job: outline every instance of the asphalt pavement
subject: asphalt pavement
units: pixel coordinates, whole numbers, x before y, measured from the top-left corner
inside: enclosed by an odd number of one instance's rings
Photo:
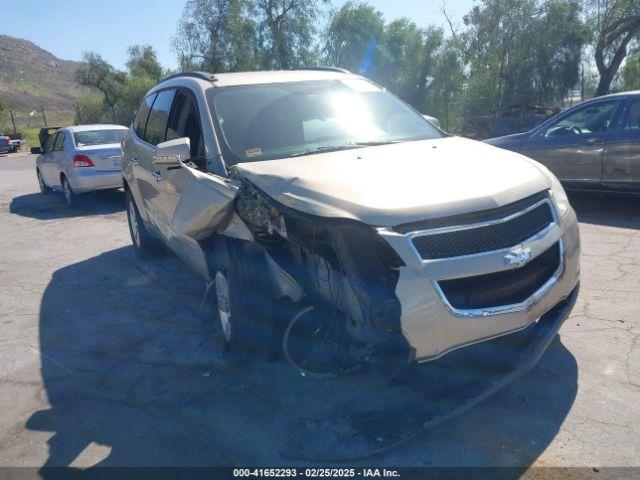
[[[356,409],[367,386],[358,384],[356,377],[326,382],[302,377],[281,361],[243,366],[231,365],[222,354],[216,333],[197,310],[204,291],[203,283],[172,256],[144,263],[131,250],[122,191],[86,195],[80,208],[68,209],[60,195],[42,195],[37,188],[33,155],[0,156],[0,466],[94,466],[315,465],[319,462],[286,457],[286,447],[310,410],[319,415],[324,409]],[[576,307],[555,341],[534,370],[466,413],[382,454],[347,462],[352,465],[425,466],[538,466],[577,467],[640,466],[640,197],[599,194],[575,194],[570,197],[581,221],[582,251],[582,286]],[[365,397],[374,404],[377,398],[372,389]]]

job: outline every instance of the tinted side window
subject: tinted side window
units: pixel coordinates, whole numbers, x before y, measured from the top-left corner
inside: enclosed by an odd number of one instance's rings
[[[172,89],[159,92],[152,107],[144,134],[144,140],[153,145],[157,145],[165,141],[165,135],[172,104],[176,91]]]
[[[550,127],[545,134],[548,137],[555,137],[577,135],[582,135],[594,133],[602,133],[608,131],[612,125],[613,120],[620,104],[620,100],[614,99],[586,105],[571,113]]]
[[[64,133],[63,132],[59,132],[53,150],[56,151],[63,151],[64,149],[65,138],[66,138]]]
[[[166,139],[167,141],[185,137],[190,138],[191,154],[191,158],[200,157],[204,157],[205,153],[204,142],[199,114],[196,102],[188,95],[180,91],[176,96],[171,118],[167,130]]]
[[[145,98],[141,104],[136,114],[133,124],[133,128],[137,136],[142,139],[144,136],[145,129],[148,117],[150,111],[157,94],[154,93]]]
[[[633,100],[630,104],[628,108],[627,116],[625,120],[624,129],[629,130],[640,131],[640,100]]]

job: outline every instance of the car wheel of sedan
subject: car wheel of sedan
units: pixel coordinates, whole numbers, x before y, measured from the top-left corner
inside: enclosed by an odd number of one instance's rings
[[[141,217],[131,193],[127,192],[126,199],[127,215],[128,223],[133,245],[137,255],[143,259],[154,258],[160,256],[164,253],[163,245],[156,239],[149,234]]]
[[[63,176],[61,181],[64,197],[67,204],[71,207],[77,206],[78,198],[71,187],[67,178]]]
[[[39,169],[37,171],[37,176],[39,187],[41,191],[41,193],[46,194],[47,194],[51,193],[52,189],[45,184],[44,179]]]

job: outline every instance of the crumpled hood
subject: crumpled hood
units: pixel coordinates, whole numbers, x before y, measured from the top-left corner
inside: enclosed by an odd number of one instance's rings
[[[392,226],[415,221],[489,209],[509,204],[550,187],[550,180],[540,165],[526,157],[479,142],[458,137],[439,139],[371,147],[292,158],[237,164],[238,173],[281,204],[309,214],[327,217],[354,219],[373,226]]]

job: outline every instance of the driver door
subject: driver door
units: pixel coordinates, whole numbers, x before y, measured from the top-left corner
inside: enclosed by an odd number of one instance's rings
[[[576,107],[562,115],[556,120],[533,134],[532,138],[525,144],[522,153],[538,161],[547,167],[563,182],[580,187],[585,187],[599,185],[602,178],[602,158],[605,147],[611,136],[617,114],[622,103],[622,99],[615,98],[590,102]]]

